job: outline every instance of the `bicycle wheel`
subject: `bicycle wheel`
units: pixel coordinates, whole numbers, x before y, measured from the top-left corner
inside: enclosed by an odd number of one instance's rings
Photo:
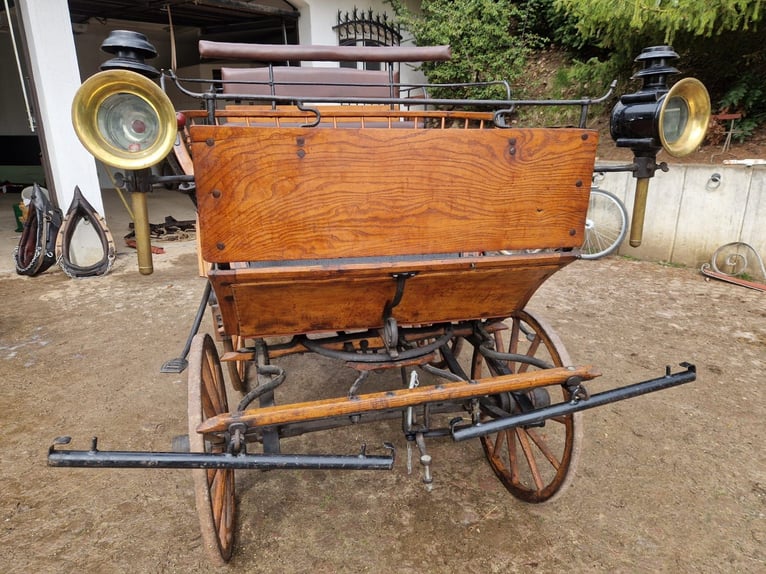
[[[591,191],[585,227],[585,240],[581,249],[581,258],[586,259],[597,259],[613,253],[619,246],[627,233],[628,219],[627,210],[621,201],[613,194],[605,190],[593,187]]]

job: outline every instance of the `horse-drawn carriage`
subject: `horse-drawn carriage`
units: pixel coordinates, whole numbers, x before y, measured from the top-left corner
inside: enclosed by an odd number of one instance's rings
[[[139,202],[157,181],[172,181],[193,187],[199,222],[199,250],[209,284],[202,302],[213,309],[223,354],[208,334],[195,334],[188,344],[189,452],[136,452],[66,449],[54,444],[48,456],[51,466],[192,468],[204,541],[216,562],[231,557],[236,523],[235,471],[242,469],[391,469],[395,450],[389,442],[375,454],[306,454],[295,452],[291,436],[398,418],[410,452],[417,453],[424,483],[430,488],[433,478],[428,444],[433,440],[480,440],[490,467],[511,494],[528,502],[546,502],[562,492],[572,477],[582,437],[581,410],[695,380],[693,365],[632,385],[590,395],[585,384],[599,374],[595,368],[574,363],[551,328],[525,305],[548,277],[579,258],[599,133],[586,128],[588,106],[607,98],[558,101],[471,100],[432,96],[434,86],[402,84],[394,63],[448,58],[449,48],[356,48],[248,45],[201,42],[202,56],[264,62],[262,67],[225,69],[207,91],[195,91],[169,71],[162,79],[203,103],[200,109],[184,111],[180,123],[167,97],[155,84],[134,71],[108,69],[85,82],[74,103],[75,124],[84,143],[98,159],[127,170],[123,178]],[[636,161],[626,166],[597,168],[634,171],[643,195],[661,145],[677,154],[697,146],[709,109],[703,87],[683,81],[668,91],[665,81],[673,51],[664,46],[644,51],[643,90],[622,98],[613,115],[613,136],[636,153]],[[349,366],[347,380],[320,386],[328,391],[294,403],[277,400],[291,381],[282,359],[294,354],[319,355]],[[522,105],[578,105],[582,116],[578,127],[522,128],[508,121]],[[383,71],[273,66],[273,62],[298,60],[377,61],[388,65]],[[177,176],[154,177],[149,170],[172,150]],[[640,242],[640,222],[634,219],[632,239]]]

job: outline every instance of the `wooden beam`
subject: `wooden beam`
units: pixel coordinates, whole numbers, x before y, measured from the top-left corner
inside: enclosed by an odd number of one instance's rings
[[[564,367],[500,376],[473,381],[441,384],[359,395],[351,398],[345,397],[334,398],[262,408],[250,409],[240,412],[221,414],[203,421],[197,428],[198,433],[225,432],[232,423],[243,423],[249,427],[261,427],[322,419],[417,406],[425,403],[462,400],[505,392],[526,391],[538,387],[563,384],[571,377],[578,377],[585,381],[601,375],[590,366]]]
[[[298,19],[300,16],[300,12],[296,10],[286,10],[262,4],[240,0],[195,0],[194,4],[223,8],[227,8],[245,12],[249,12],[255,15],[275,16],[280,17]]]

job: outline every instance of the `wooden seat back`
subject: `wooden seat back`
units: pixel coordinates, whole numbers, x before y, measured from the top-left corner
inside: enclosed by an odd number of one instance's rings
[[[580,129],[452,129],[282,128],[229,125],[200,125],[189,128],[196,183],[203,258],[209,262],[274,261],[537,249],[567,249],[581,246],[597,139],[596,132]]]

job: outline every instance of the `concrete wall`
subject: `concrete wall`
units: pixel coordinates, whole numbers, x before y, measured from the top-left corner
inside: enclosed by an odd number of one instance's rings
[[[642,259],[661,261],[696,267],[708,261],[717,248],[730,242],[744,242],[750,245],[766,260],[766,166],[724,165],[671,165],[669,173],[659,172],[650,183],[642,245],[636,248],[630,247],[627,236],[618,253]],[[632,215],[635,181],[630,174],[608,172],[598,186],[612,192],[623,200]]]

